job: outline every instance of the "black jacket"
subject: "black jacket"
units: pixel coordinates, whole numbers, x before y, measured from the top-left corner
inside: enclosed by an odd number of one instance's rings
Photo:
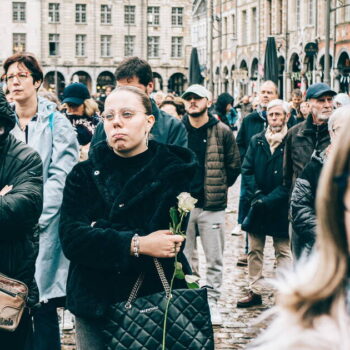
[[[240,152],[241,158],[243,164],[244,157],[247,151],[252,137],[257,134],[264,130],[267,126],[266,121],[259,113],[255,111],[245,117],[242,122],[241,126],[238,132],[236,141]]]
[[[42,163],[39,155],[31,148],[20,141],[10,134],[0,144],[0,190],[7,185],[12,185],[13,189],[7,194],[0,197],[0,272],[10,277],[26,283],[29,288],[29,307],[38,301],[38,292],[36,284],[34,280],[35,263],[38,252],[39,244],[37,225],[42,209],[43,195]]]
[[[170,207],[176,205],[178,194],[188,190],[195,167],[195,155],[189,150],[181,147],[164,145],[150,140],[149,149],[152,153],[152,158],[140,171],[132,176],[121,189],[115,187],[121,174],[117,165],[114,152],[108,148],[106,142],[101,142],[92,149],[89,160],[77,164],[67,178],[61,214],[60,237],[64,253],[71,262],[67,285],[67,307],[75,314],[82,317],[101,317],[112,302],[126,300],[130,293],[132,287],[141,271],[146,271],[146,276],[139,295],[149,294],[163,290],[151,257],[145,256],[137,258],[130,255],[131,240],[134,234],[146,235],[157,230],[169,228],[170,219],[169,214]],[[160,259],[168,279],[173,271],[173,259]],[[178,257],[184,264],[188,263],[181,252]]]
[[[330,143],[330,139],[327,122],[321,125],[314,125],[311,113],[305,121],[296,125],[289,130],[286,139],[286,143],[284,157],[284,184],[287,190],[292,191],[296,178],[299,177],[305,166],[309,162],[314,151],[323,151]]]
[[[155,123],[152,128],[151,133],[151,139],[160,143],[166,144],[170,144],[185,147],[187,147],[187,133],[185,128],[182,122],[178,119],[174,117],[159,109],[154,101],[151,98],[152,106],[152,112],[155,118]],[[101,141],[105,141],[106,135],[104,129],[102,121],[97,127],[94,135],[92,139],[90,149]]]
[[[262,202],[259,210],[255,211],[256,216],[252,219],[259,222],[260,229],[253,233],[262,234],[267,234],[275,236],[288,238],[288,197],[286,192],[281,190],[283,177],[283,162],[284,140],[271,155],[270,147],[265,136],[265,130],[252,138],[242,166],[242,177],[249,180],[244,182],[247,184],[247,195],[249,200],[253,200],[258,198]]]
[[[317,151],[313,154],[310,162],[306,166],[300,176],[296,179],[293,191],[292,190],[290,210],[294,238],[293,241],[293,252],[298,259],[303,253],[310,254],[316,239],[316,217],[315,204],[316,192],[321,171],[323,167],[325,157],[325,153]]]

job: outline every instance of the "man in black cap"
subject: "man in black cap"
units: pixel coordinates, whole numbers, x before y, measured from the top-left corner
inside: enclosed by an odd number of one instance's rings
[[[330,143],[330,137],[327,122],[333,110],[333,97],[337,94],[326,83],[315,83],[308,88],[306,95],[306,100],[308,101],[311,111],[307,118],[304,122],[298,124],[289,130],[286,139],[284,155],[283,183],[286,190],[291,193],[293,189],[295,181],[300,175],[306,164],[309,162],[314,151],[323,151]],[[295,254],[294,246],[295,244],[293,231],[291,234],[291,241],[293,254]]]

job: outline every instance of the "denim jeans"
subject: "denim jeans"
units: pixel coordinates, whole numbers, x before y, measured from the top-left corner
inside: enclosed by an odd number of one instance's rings
[[[198,230],[206,260],[206,277],[207,285],[211,287],[208,291],[208,299],[216,303],[220,296],[220,291],[222,283],[223,265],[224,237],[225,215],[225,211],[206,211],[200,208],[194,208],[191,212],[186,234],[186,242],[184,250],[185,255],[192,268],[194,253],[196,250],[196,234]]]
[[[32,346],[32,338],[33,328],[32,319],[29,313],[28,309],[25,309],[22,316],[20,323],[15,331],[11,332],[0,330],[0,350],[29,350],[33,349]]]
[[[57,308],[64,305],[63,298],[56,298],[54,299],[50,299],[47,303],[42,303],[40,308],[35,312],[34,317],[34,350],[61,350],[59,324],[57,312]]]
[[[86,319],[86,318],[75,317],[76,333],[76,342],[77,350],[105,350],[106,348],[103,341],[102,335],[100,330],[101,328],[99,320]]]

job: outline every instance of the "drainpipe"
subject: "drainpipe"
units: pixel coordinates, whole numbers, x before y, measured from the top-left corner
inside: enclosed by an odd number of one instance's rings
[[[285,69],[284,76],[285,74],[284,85],[284,99],[287,100],[288,94],[288,79],[289,71],[288,52],[289,47],[288,38],[288,10],[289,6],[288,1],[290,0],[286,0],[286,4],[285,21]]]

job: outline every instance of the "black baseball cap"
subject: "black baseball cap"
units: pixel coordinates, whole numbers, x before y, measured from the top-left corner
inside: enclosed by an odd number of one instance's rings
[[[327,84],[323,83],[314,83],[316,84],[312,84],[308,89],[306,93],[306,100],[308,100],[312,98],[318,98],[325,95],[331,96],[335,96],[337,93],[330,88]]]
[[[90,94],[85,84],[79,83],[72,83],[65,88],[63,92],[63,99],[62,103],[71,103],[77,105],[82,105],[85,100],[90,98]]]

